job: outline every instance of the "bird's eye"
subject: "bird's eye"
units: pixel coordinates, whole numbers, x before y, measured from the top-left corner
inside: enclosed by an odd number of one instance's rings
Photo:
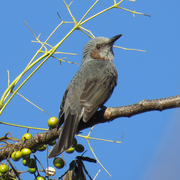
[[[96,45],[96,48],[99,49],[102,47],[100,45]]]

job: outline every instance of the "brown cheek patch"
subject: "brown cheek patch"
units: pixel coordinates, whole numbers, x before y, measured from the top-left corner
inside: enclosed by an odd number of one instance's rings
[[[107,60],[104,58],[102,58],[97,50],[95,50],[91,52],[90,56],[94,59]]]

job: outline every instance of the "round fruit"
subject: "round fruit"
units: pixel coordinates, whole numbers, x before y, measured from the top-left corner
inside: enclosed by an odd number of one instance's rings
[[[30,162],[28,166],[28,167],[32,168],[36,167],[36,160],[32,158],[30,158]]]
[[[27,148],[23,148],[21,151],[23,157],[28,156],[31,154],[31,150]]]
[[[47,167],[49,168],[46,168],[45,173],[46,171],[46,175],[47,174],[50,176],[54,176],[56,172],[55,168],[51,167]]]
[[[29,166],[30,165],[30,161],[31,161],[29,157],[24,157],[26,158],[23,158],[22,162],[24,166]]]
[[[58,122],[58,119],[56,117],[53,117],[49,118],[48,123],[47,121],[49,128],[55,128]]]
[[[54,157],[53,163],[55,167],[59,169],[64,167],[64,162],[62,158],[58,157],[56,157],[55,159]]]
[[[84,151],[84,146],[82,144],[78,144],[75,146],[75,150],[80,153]]]
[[[31,139],[32,137],[33,136],[29,133],[25,133],[22,137],[21,140],[24,141],[27,139]]]
[[[22,156],[22,152],[20,151],[16,151],[15,155],[13,156],[17,159],[20,159]]]
[[[7,172],[9,168],[8,169],[7,165],[3,164],[1,165],[0,166],[0,172],[2,173],[6,173]]]
[[[45,144],[41,146],[38,148],[38,151],[44,151],[46,149],[46,145]]]
[[[11,154],[11,158],[15,161],[18,161],[22,156],[22,155],[21,151],[15,151]]]
[[[66,149],[66,153],[70,154],[74,152],[74,147],[69,148],[67,151]]]
[[[36,169],[37,171],[36,167],[30,168],[29,166],[28,171],[33,174],[36,172]]]
[[[41,176],[39,176],[35,179],[38,180],[45,180],[45,178]]]
[[[16,160],[14,156],[16,152],[13,152],[11,155],[12,160],[17,161],[18,161],[17,158]]]

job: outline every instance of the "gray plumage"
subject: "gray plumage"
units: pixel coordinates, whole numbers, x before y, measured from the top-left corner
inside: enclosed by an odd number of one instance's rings
[[[71,147],[73,144],[74,136],[77,132],[78,125],[81,119],[86,122],[91,118],[98,109],[100,107],[108,100],[112,93],[114,88],[117,83],[117,71],[112,61],[114,57],[112,49],[114,42],[122,35],[120,34],[110,39],[103,37],[99,37],[92,39],[85,45],[83,53],[83,57],[79,71],[75,75],[69,84],[64,94],[63,99],[61,103],[59,117],[58,128],[63,124],[58,141],[49,155],[48,158],[54,157]]]

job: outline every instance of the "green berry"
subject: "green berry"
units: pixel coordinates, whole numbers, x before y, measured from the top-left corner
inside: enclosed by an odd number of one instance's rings
[[[82,153],[84,150],[84,146],[82,144],[78,144],[75,146],[75,150],[80,153]]]
[[[49,118],[48,123],[47,121],[49,128],[55,128],[58,122],[58,119],[56,117],[53,117]]]
[[[7,172],[9,168],[6,166],[8,165],[2,164],[0,166],[0,172],[2,173],[6,173]]]
[[[29,166],[28,171],[33,174],[36,172],[36,169],[37,171],[36,167],[30,168]]]
[[[29,133],[25,133],[22,137],[21,140],[24,141],[27,139],[31,139],[32,137],[33,136]]]
[[[38,180],[45,180],[45,178],[41,176],[39,176],[35,179]]]
[[[74,152],[74,147],[69,148],[67,151],[66,149],[66,153],[70,154]]]
[[[23,148],[21,151],[23,157],[28,156],[30,156],[31,152],[31,150],[27,148]]]
[[[31,161],[29,157],[24,157],[26,158],[23,158],[22,162],[24,166],[29,166],[30,165],[30,161]]]
[[[53,163],[55,167],[59,169],[64,167],[64,160],[62,158],[58,157],[56,157],[55,159],[54,157]]]
[[[20,151],[16,151],[15,155],[13,156],[17,159],[20,159],[22,156],[22,152]]]
[[[30,162],[28,166],[28,167],[32,168],[36,167],[36,160],[32,158],[30,158]]]
[[[15,151],[11,154],[11,158],[15,161],[19,161],[19,160],[22,156],[22,155],[21,151]]]

